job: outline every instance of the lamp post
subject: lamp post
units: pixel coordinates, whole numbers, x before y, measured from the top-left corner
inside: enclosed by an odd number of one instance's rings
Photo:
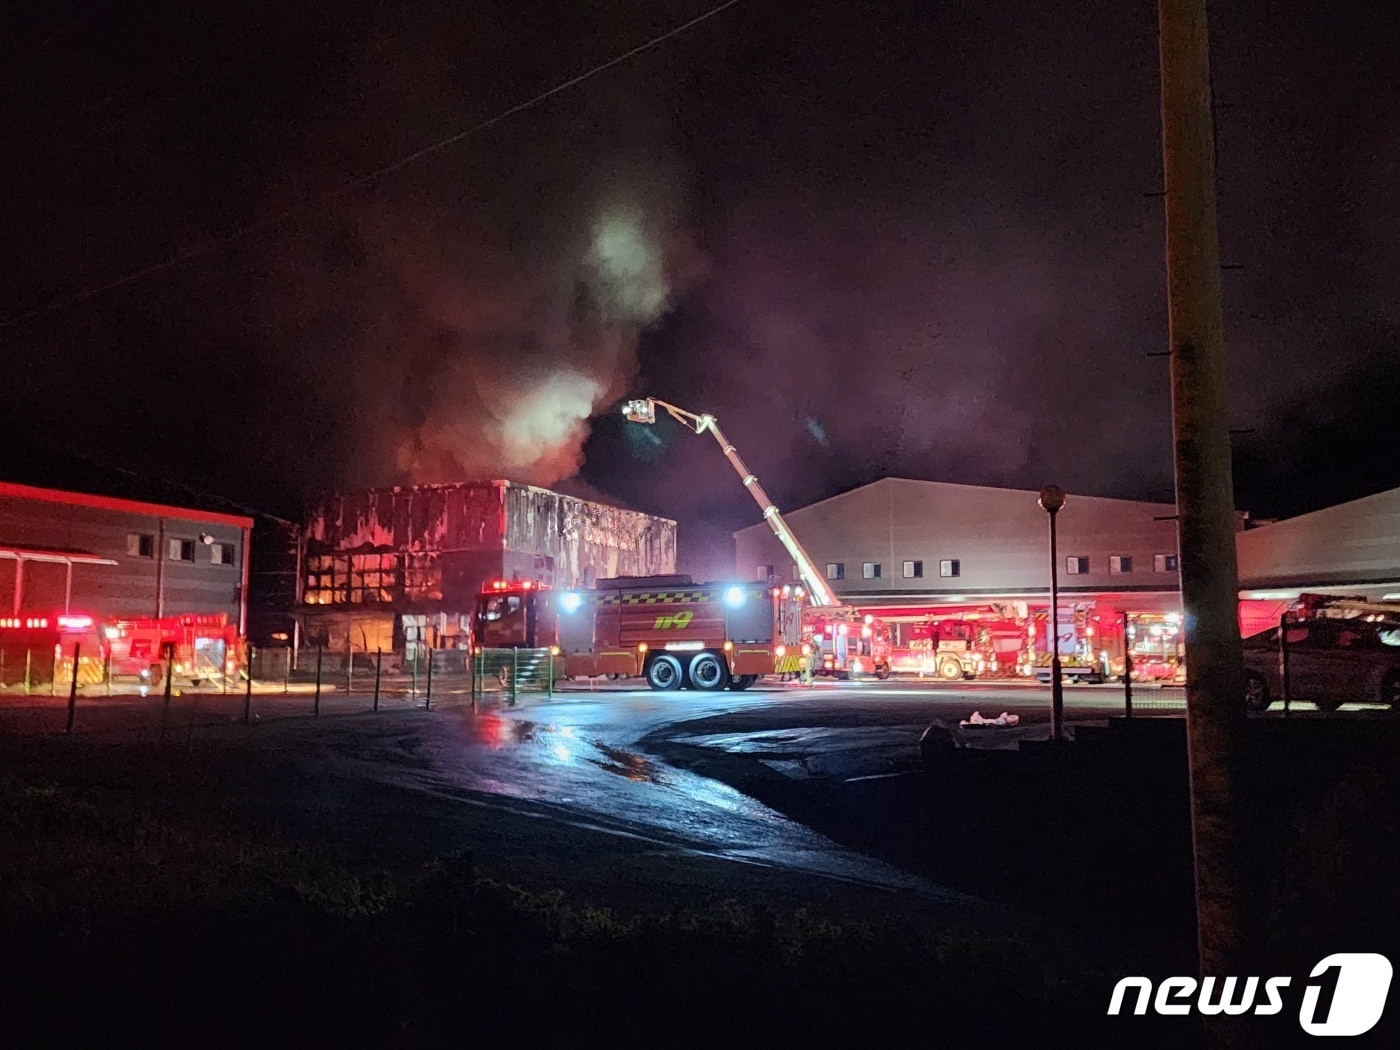
[[[1052,654],[1051,667],[1052,710],[1051,739],[1057,741],[1063,740],[1063,722],[1064,712],[1062,674],[1058,640],[1058,579],[1056,518],[1066,499],[1064,491],[1056,485],[1047,485],[1040,491],[1038,503],[1049,514],[1050,604],[1050,620],[1048,632]]]

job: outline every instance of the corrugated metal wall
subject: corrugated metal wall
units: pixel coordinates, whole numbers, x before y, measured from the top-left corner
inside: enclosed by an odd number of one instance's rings
[[[529,557],[524,564],[517,557],[502,569],[530,574],[546,558],[556,585],[577,585],[589,578],[673,573],[676,560],[676,525],[674,521],[563,495],[549,490],[503,482],[369,490],[332,495],[309,511],[307,525],[309,549],[313,551],[507,551]]]
[[[332,495],[308,509],[307,536],[312,550],[339,551],[379,549],[402,551],[439,551],[501,549],[504,533],[502,519],[502,491],[497,483],[486,483],[363,490]]]
[[[676,572],[676,523],[671,520],[575,498],[539,488],[510,484],[505,487],[506,527],[505,543],[509,550],[552,558],[556,584],[570,586],[589,583],[596,579],[624,575],[656,575]]]

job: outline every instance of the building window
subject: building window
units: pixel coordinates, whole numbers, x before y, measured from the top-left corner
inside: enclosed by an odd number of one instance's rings
[[[404,596],[411,601],[442,601],[442,575],[437,552],[406,555],[406,564],[404,574]]]
[[[940,561],[939,566],[940,577],[947,578],[960,577],[960,559],[945,559]]]
[[[150,534],[143,534],[129,533],[127,539],[127,552],[129,556],[150,559],[154,557],[155,537]]]
[[[774,576],[774,565],[758,565],[756,571],[756,580],[760,582],[766,582]]]
[[[370,554],[366,555],[329,555],[313,556],[308,559],[303,602],[310,605],[388,603],[397,600],[401,587],[399,556],[395,554]]]
[[[212,564],[230,566],[235,564],[234,545],[226,543],[215,543],[210,545],[210,559]]]
[[[1178,556],[1173,554],[1158,554],[1154,556],[1154,571],[1160,573],[1178,571]]]
[[[921,560],[903,561],[903,578],[908,579],[921,579],[923,576],[923,564]]]
[[[1066,573],[1071,575],[1082,574],[1086,574],[1090,571],[1089,566],[1089,558],[1085,556],[1069,556],[1066,560]]]
[[[844,579],[844,563],[827,563],[826,568],[826,577],[831,580],[839,580]]]
[[[1133,560],[1131,556],[1110,556],[1110,574],[1127,574],[1133,572]]]
[[[191,539],[170,538],[168,542],[168,558],[173,561],[194,562],[195,541]]]
[[[864,562],[862,568],[862,574],[864,579],[880,579],[883,571],[880,563]]]

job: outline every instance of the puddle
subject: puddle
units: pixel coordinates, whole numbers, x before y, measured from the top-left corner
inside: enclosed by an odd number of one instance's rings
[[[654,764],[646,757],[595,741],[593,746],[609,760],[589,759],[591,763],[599,768],[632,781],[662,784],[664,780]]]

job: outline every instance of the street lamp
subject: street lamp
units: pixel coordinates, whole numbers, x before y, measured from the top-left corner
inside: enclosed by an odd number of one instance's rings
[[[1065,504],[1066,496],[1062,489],[1054,485],[1047,485],[1040,491],[1038,503],[1049,514],[1050,602],[1050,621],[1048,631],[1052,654],[1051,668],[1052,704],[1051,739],[1057,741],[1063,740],[1063,722],[1064,712],[1062,674],[1058,640],[1058,581],[1056,516]]]

